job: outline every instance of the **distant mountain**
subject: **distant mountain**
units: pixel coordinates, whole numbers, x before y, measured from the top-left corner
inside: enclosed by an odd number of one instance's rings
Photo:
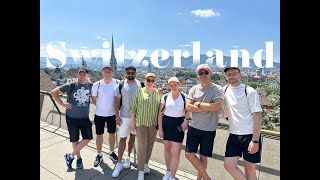
[[[93,60],[87,60],[87,65],[93,69],[97,68],[101,68],[103,65],[103,61],[102,57],[99,57]],[[181,67],[185,67],[195,68],[193,67],[192,67],[193,61],[193,56],[189,56],[191,57],[185,58],[181,57]],[[78,59],[75,63],[73,57],[67,57],[67,61],[65,65],[65,67],[77,67],[81,65],[81,61],[79,60]],[[159,65],[162,66],[169,64],[167,68],[169,68],[173,67],[173,56],[171,56],[166,60],[159,60]],[[45,67],[46,65],[46,57],[40,57],[40,67]],[[200,63],[206,63],[206,62],[208,58],[205,54],[201,54],[200,57]],[[61,62],[57,60],[53,59],[50,59],[50,61],[53,65],[57,66],[61,66]],[[230,57],[228,56],[224,56],[223,59],[224,62],[227,66],[230,65]],[[124,64],[123,66],[125,67],[131,64],[133,59],[126,59],[124,60]],[[258,68],[255,64],[253,59],[249,59],[250,64],[250,68]],[[210,67],[215,69],[217,68],[215,58],[213,60],[213,65],[212,63],[210,64],[209,62]],[[281,64],[277,62],[273,62],[275,69],[279,69]],[[242,58],[239,57],[238,60],[239,67],[243,66],[242,65]],[[262,59],[262,66],[266,66],[266,61]],[[150,64],[150,57],[145,57],[144,60],[147,60]],[[142,67],[141,62],[138,67]],[[155,68],[152,64],[151,65],[152,68]]]

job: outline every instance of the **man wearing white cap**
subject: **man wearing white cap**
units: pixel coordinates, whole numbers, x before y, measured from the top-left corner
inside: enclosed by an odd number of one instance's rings
[[[216,134],[216,130],[218,126],[219,114],[223,101],[223,94],[222,87],[218,85],[211,82],[211,78],[212,73],[210,67],[206,64],[200,64],[196,69],[196,73],[201,83],[192,87],[189,92],[186,103],[186,110],[192,112],[192,120],[189,125],[187,136],[185,154],[186,157],[198,171],[197,179],[209,180],[210,178],[206,171],[207,165],[207,157],[212,157],[213,148],[214,140]],[[200,144],[200,159],[195,155]]]

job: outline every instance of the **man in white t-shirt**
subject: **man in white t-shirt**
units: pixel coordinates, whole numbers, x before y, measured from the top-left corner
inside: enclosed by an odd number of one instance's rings
[[[97,153],[98,153],[94,162],[95,167],[99,166],[103,159],[101,151],[102,151],[103,137],[105,126],[107,123],[107,131],[109,134],[109,146],[110,150],[109,154],[109,158],[114,161],[117,161],[118,159],[117,155],[114,153],[115,141],[116,124],[115,119],[114,96],[113,96],[115,88],[119,82],[111,77],[113,77],[113,70],[110,66],[106,66],[102,68],[101,72],[103,76],[103,79],[98,81],[93,84],[92,89],[92,97],[93,101],[96,106],[94,121],[96,128],[96,136],[97,134],[96,143]]]
[[[116,87],[114,93],[115,98],[116,120],[116,124],[119,126],[118,131],[118,135],[120,138],[118,150],[118,161],[116,165],[112,174],[112,177],[118,177],[123,168],[130,168],[130,155],[134,145],[135,139],[135,132],[131,132],[130,123],[131,115],[130,110],[131,104],[135,93],[137,89],[141,88],[142,86],[141,82],[136,79],[136,68],[133,66],[128,66],[125,70],[126,79],[120,82]],[[128,143],[128,155],[124,158],[122,163],[122,157],[124,153],[126,146],[126,140],[130,133],[130,137]],[[120,85],[122,86],[120,91]],[[121,108],[120,106],[121,103]]]
[[[229,84],[223,87],[225,104],[229,123],[229,129],[230,133],[227,142],[224,161],[224,167],[231,175],[235,179],[257,179],[256,174],[256,163],[260,162],[261,158],[261,135],[260,137],[261,129],[261,115],[262,109],[259,100],[259,95],[254,88],[241,83],[240,80],[241,75],[239,67],[226,67],[224,71],[226,75],[226,78]],[[243,156],[245,173],[242,172],[237,166],[239,158]]]

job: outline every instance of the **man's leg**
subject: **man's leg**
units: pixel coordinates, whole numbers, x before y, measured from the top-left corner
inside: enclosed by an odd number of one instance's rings
[[[244,165],[245,173],[247,180],[257,180],[256,171],[256,164],[254,163],[252,163],[248,161],[244,160]]]
[[[91,140],[89,139],[84,139],[79,142],[73,142],[72,144],[73,148],[73,152],[71,153],[73,157],[74,157],[76,154],[79,159],[81,157],[80,152],[80,150],[84,148]]]
[[[198,172],[198,176],[200,176],[204,179],[202,180],[209,180],[210,178],[207,173],[206,170],[205,166],[204,165],[200,159],[194,154],[196,153],[189,153],[187,151],[185,155],[186,157],[192,164],[197,170]]]
[[[109,140],[108,138],[110,150],[112,153],[114,151],[115,143],[115,133],[109,133]]]
[[[108,116],[106,121],[107,123],[107,130],[109,134],[109,138],[108,139],[110,151],[109,156],[110,159],[114,161],[118,161],[118,157],[114,152],[115,142],[115,138],[116,126],[117,126],[116,124],[115,115],[111,116]]]
[[[131,134],[130,132],[130,137],[128,143],[128,157],[130,157],[132,150],[134,146],[136,135],[135,134]]]
[[[224,160],[224,167],[230,174],[234,179],[241,180],[246,180],[246,177],[243,172],[239,169],[237,165],[238,163],[239,156],[234,156],[236,157],[225,157]]]
[[[97,155],[94,161],[94,167],[97,167],[103,160],[102,151],[103,137],[104,132],[105,120],[106,117],[99,116],[95,115],[94,120],[96,131],[96,145]]]

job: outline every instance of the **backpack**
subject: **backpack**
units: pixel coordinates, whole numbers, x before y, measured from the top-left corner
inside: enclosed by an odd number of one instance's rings
[[[163,112],[164,111],[166,103],[167,98],[169,94],[170,93],[166,93],[165,95],[164,93],[164,99],[165,103],[164,101],[164,106],[162,110],[160,111]],[[186,99],[185,101],[185,96],[181,91],[180,93],[184,102],[184,107],[185,109]]]
[[[119,110],[121,108],[122,104],[122,94],[121,89],[122,89],[124,84],[124,80],[121,80],[119,84],[119,94],[121,95],[120,99],[120,103]],[[141,86],[141,88],[145,87],[145,86],[144,82],[140,82]]]

